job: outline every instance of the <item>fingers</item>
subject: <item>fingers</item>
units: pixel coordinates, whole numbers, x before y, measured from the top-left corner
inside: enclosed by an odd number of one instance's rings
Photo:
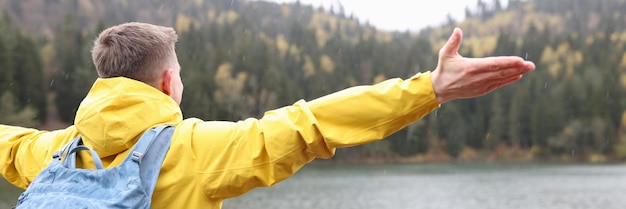
[[[534,63],[530,62],[524,62],[522,66],[523,67],[510,67],[499,69],[496,71],[497,73],[500,78],[504,78],[519,75],[524,74],[534,70]]]
[[[524,62],[522,67],[506,68],[495,71],[485,71],[482,73],[482,79],[477,79],[480,81],[477,83],[483,83],[486,87],[486,93],[487,93],[493,90],[512,83],[521,79],[524,74],[533,71],[535,67],[534,63],[530,62]]]
[[[513,56],[503,56],[499,57],[477,58],[471,59],[475,62],[472,62],[472,68],[478,72],[493,71],[500,71],[505,69],[516,68],[523,68],[529,70],[529,71],[534,69],[534,65],[532,62],[526,61],[519,57]]]
[[[452,34],[444,46],[441,48],[440,53],[440,57],[445,56],[453,56],[458,55],[458,51],[460,47],[462,40],[462,30],[458,28],[455,28]]]
[[[496,71],[487,71],[474,75],[479,77],[475,82],[482,84],[490,91],[496,88],[507,85],[520,79],[521,79],[522,75],[531,71],[534,70],[534,66],[531,62],[527,67],[517,68],[508,68]]]

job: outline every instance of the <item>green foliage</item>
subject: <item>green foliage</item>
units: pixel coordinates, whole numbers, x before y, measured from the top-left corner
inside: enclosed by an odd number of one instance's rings
[[[4,70],[0,70],[0,89],[7,90],[13,89],[12,88],[13,84],[12,80],[13,76],[13,71],[11,67],[11,57],[4,40],[0,38],[0,69]]]
[[[6,12],[4,15],[0,20],[0,28],[3,29],[3,34],[0,38],[0,78],[0,91],[9,95],[11,100],[16,99],[15,104],[11,104],[24,107],[29,106],[23,110],[24,114],[20,113],[16,113],[18,116],[11,115],[12,120],[16,120],[31,113],[35,113],[35,122],[45,121],[46,99],[44,81],[43,77],[44,73],[37,47],[34,41],[30,36],[22,34],[20,30],[14,27]],[[21,109],[13,108],[10,110],[21,111]],[[26,122],[24,124],[32,125],[34,123]],[[2,110],[8,112],[12,111]]]
[[[493,152],[499,143],[506,141],[508,135],[506,126],[507,127],[508,121],[506,118],[506,111],[505,104],[502,92],[495,92],[492,101],[491,107],[488,114],[490,119],[489,124],[487,135],[485,137],[485,148]]]
[[[417,154],[424,154],[428,151],[430,147],[426,139],[426,135],[428,132],[428,128],[425,121],[421,121],[411,125],[405,129],[401,130],[398,132],[390,136],[387,140],[390,141],[390,149],[395,153],[400,156],[413,156]]]
[[[59,35],[56,41],[56,59],[58,62],[58,71],[52,77],[51,86],[57,96],[55,102],[57,109],[62,120],[66,122],[72,122],[76,113],[78,106],[87,93],[93,82],[97,78],[95,68],[91,62],[90,53],[91,44],[87,43],[82,31],[74,19],[72,15],[67,15],[65,24],[61,26],[59,31]],[[95,37],[93,32],[89,37]]]
[[[20,105],[10,91],[4,91],[0,96],[0,115],[3,115],[0,118],[0,124],[8,124],[26,127],[36,128],[35,127],[40,124],[37,119],[37,111],[29,106],[23,108],[19,108]]]
[[[46,92],[44,82],[44,74],[40,56],[32,39],[24,36],[18,32],[16,36],[17,41],[11,51],[12,56],[13,80],[16,86],[18,83],[20,86],[12,89],[18,101],[18,103],[24,106],[29,105],[33,107],[38,113],[37,118],[41,121],[45,119],[46,101]]]

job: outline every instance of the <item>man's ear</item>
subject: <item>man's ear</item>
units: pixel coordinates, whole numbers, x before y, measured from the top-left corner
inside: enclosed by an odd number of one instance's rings
[[[173,70],[169,68],[162,72],[161,78],[162,78],[160,83],[159,84],[160,90],[164,93],[169,96],[171,96],[173,90],[172,87],[172,78],[173,80],[172,74]]]

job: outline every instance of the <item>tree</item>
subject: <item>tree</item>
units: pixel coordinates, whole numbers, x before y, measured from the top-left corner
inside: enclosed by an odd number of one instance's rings
[[[540,64],[540,59],[545,48],[547,43],[550,43],[548,30],[546,29],[542,32],[540,32],[535,24],[531,24],[525,35],[523,37],[523,43],[520,48],[520,53],[522,53],[524,58],[531,61],[535,62],[536,64]]]
[[[80,103],[86,95],[96,77],[94,67],[91,63],[89,52],[90,44],[84,44],[85,39],[81,30],[73,16],[67,15],[64,24],[59,28],[58,37],[56,41],[56,56],[58,61],[59,69],[53,77],[52,84],[53,89],[56,95],[55,100],[56,107],[62,120],[66,122],[73,122],[77,110]]]
[[[503,97],[501,92],[495,92],[492,100],[489,124],[489,128],[487,134],[485,138],[485,147],[488,149],[493,151],[499,143],[507,138],[507,121],[505,104],[502,98]]]
[[[216,32],[220,30],[216,25],[204,28],[200,28],[196,25],[192,24],[188,31],[179,33],[179,41],[177,45],[177,52],[180,64],[183,69],[180,74],[185,83],[185,90],[183,93],[183,100],[180,107],[187,117],[197,117],[205,119],[218,119],[217,114],[219,110],[220,106],[214,103],[213,94],[216,88],[216,83],[212,82],[215,75],[215,69],[217,69],[217,64],[223,64],[225,49],[222,48],[219,40],[220,36]]]
[[[454,157],[458,156],[465,145],[467,139],[469,128],[467,120],[467,117],[464,117],[463,107],[457,103],[450,103],[438,110],[437,113],[436,125],[437,129],[437,136],[445,141],[445,151],[449,154]]]
[[[516,86],[514,94],[512,95],[512,99],[509,110],[508,126],[509,134],[509,143],[514,146],[529,147],[530,145],[529,139],[527,133],[528,120],[527,113],[525,105],[528,100],[527,95],[524,89],[520,86]]]
[[[36,47],[32,39],[23,35],[18,31],[16,37],[17,42],[16,43],[11,51],[13,67],[13,82],[20,87],[12,89],[16,96],[18,103],[23,106],[30,105],[37,113],[37,119],[41,121],[45,119],[47,103],[46,102],[46,93],[44,85],[44,72],[41,59]]]
[[[496,43],[496,47],[493,52],[492,55],[499,56],[509,55],[517,53],[516,52],[516,43],[513,37],[507,32],[501,29]]]
[[[6,91],[0,94],[0,115],[3,115],[0,118],[0,124],[9,124],[19,126],[35,128],[40,124],[37,119],[37,111],[29,106],[26,106],[20,109],[17,101],[10,91]]]
[[[0,89],[4,90],[13,91],[12,89],[13,85],[14,84],[12,80],[13,76],[13,70],[11,66],[11,58],[8,50],[3,39],[4,38],[0,38],[0,70],[0,83]]]
[[[407,67],[414,73],[419,72],[423,72],[434,69],[436,66],[436,57],[433,48],[432,44],[425,37],[419,37],[409,46],[408,53],[406,53]]]

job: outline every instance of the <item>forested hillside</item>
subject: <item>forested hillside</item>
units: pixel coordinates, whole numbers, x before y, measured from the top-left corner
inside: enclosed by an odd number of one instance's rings
[[[465,37],[461,52],[464,56],[517,55],[537,63],[537,70],[519,82],[480,98],[454,101],[445,105],[427,117],[383,141],[338,151],[335,160],[410,161],[480,160],[569,160],[600,162],[626,159],[626,40],[626,0],[527,0],[510,0],[505,8],[496,1],[482,1],[466,11],[467,18],[459,23],[451,19],[448,24],[418,32],[387,32],[359,22],[339,9],[327,10],[299,4],[279,4],[257,1],[219,0],[183,0],[174,2],[161,0],[115,0],[105,1],[83,0],[0,0],[4,12],[0,21],[0,114],[0,123],[17,124],[34,127],[49,123],[55,109],[63,122],[71,124],[78,105],[97,76],[90,59],[91,40],[105,27],[128,21],[139,21],[174,27],[180,33],[177,51],[185,84],[182,106],[185,117],[199,117],[206,120],[239,120],[248,117],[261,117],[264,111],[291,104],[300,99],[310,100],[350,86],[375,83],[393,77],[406,78],[416,73],[435,69],[437,51],[455,26],[464,29]]]

